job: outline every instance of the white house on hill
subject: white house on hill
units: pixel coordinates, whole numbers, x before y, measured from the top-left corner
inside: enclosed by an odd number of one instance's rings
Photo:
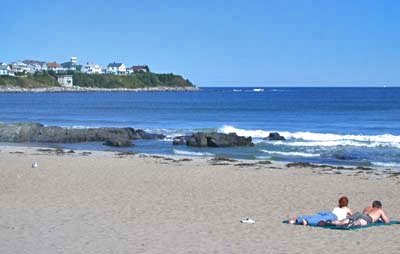
[[[90,74],[101,74],[103,73],[102,68],[100,65],[95,64],[91,64],[87,63],[87,64],[82,66],[81,72],[83,73]]]
[[[114,63],[116,62],[108,64],[107,69],[107,73],[112,74],[121,75],[125,75],[126,73],[126,66],[122,63]]]
[[[14,76],[14,72],[13,72],[8,64],[2,63],[0,65],[0,75],[7,75]]]
[[[57,77],[58,82],[61,86],[68,87],[72,87],[73,85],[73,79],[72,75],[61,75]]]
[[[23,63],[28,65],[30,69],[30,72],[33,73],[38,72],[47,71],[47,64],[45,62],[33,60],[24,60]]]
[[[11,70],[15,73],[25,74],[28,73],[32,73],[31,67],[26,64],[20,61],[19,61],[11,64]]]

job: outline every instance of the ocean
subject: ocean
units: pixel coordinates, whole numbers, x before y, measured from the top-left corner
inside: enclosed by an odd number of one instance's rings
[[[75,127],[132,127],[167,135],[166,140],[139,140],[134,142],[136,146],[129,148],[116,148],[106,147],[99,143],[61,144],[62,148],[131,151],[142,153],[193,156],[201,157],[222,156],[243,159],[256,159],[278,161],[296,161],[327,164],[400,168],[400,88],[305,88],[283,87],[275,88],[224,87],[222,88],[204,88],[196,92],[105,92],[69,93],[0,93],[0,122],[38,122],[42,124]],[[252,136],[255,147],[215,148],[194,148],[172,145],[173,137],[198,131],[217,131],[226,133],[235,132],[239,135]],[[273,141],[263,140],[271,132],[278,132],[288,140],[282,141]]]

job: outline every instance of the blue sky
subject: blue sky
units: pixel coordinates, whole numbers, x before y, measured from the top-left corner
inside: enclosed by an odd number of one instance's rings
[[[271,1],[221,1],[217,0],[189,1],[87,1],[83,0],[55,1],[17,1],[3,0],[0,4],[0,61],[11,61],[29,59],[63,62],[76,55],[80,62],[94,62],[104,65],[113,61],[129,64],[148,64],[153,72],[173,72],[184,76],[200,86],[379,86],[384,84],[400,87],[400,1],[307,1],[303,0]]]

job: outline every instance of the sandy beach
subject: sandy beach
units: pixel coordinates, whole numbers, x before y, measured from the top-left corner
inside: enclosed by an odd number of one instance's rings
[[[57,153],[53,150],[33,148],[1,146],[0,154],[0,253],[219,253],[400,253],[400,226],[375,227],[354,231],[342,231],[282,224],[282,220],[298,214],[308,214],[323,210],[330,210],[335,206],[339,196],[346,195],[350,200],[349,206],[355,211],[359,211],[376,199],[382,200],[384,208],[392,219],[400,219],[400,180],[399,176],[383,177],[358,171],[337,172],[306,168],[288,168],[283,164],[264,164],[256,162],[230,161],[217,161],[209,159],[175,158],[137,154],[120,154],[112,152],[91,152]],[[239,221],[247,216],[255,220],[255,224],[243,224]],[[31,168],[35,160],[39,167]]]

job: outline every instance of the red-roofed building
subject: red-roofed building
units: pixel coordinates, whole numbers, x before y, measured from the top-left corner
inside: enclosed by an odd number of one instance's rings
[[[63,71],[63,69],[60,64],[59,64],[55,62],[50,62],[46,64],[48,65],[47,66],[48,70],[52,70],[56,72]]]
[[[131,68],[134,74],[135,73],[139,73],[148,72],[150,71],[148,66],[146,65],[139,65],[137,66],[132,66],[132,68]]]

